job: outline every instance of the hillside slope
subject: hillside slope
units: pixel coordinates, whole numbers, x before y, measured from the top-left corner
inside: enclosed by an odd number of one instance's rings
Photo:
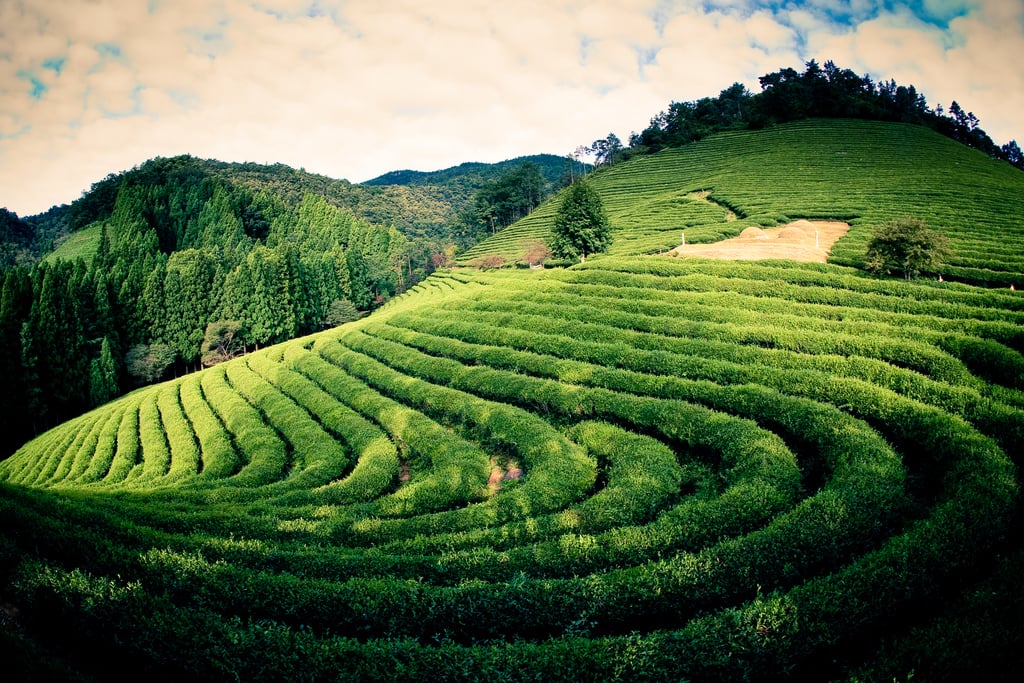
[[[836,264],[722,261],[610,255],[567,269],[439,272],[362,320],[269,348],[123,397],[45,433],[0,464],[0,651],[14,674],[108,680],[119,672],[165,680],[781,680],[1016,680],[1024,655],[1020,473],[1024,440],[1024,299],[1020,292],[932,280],[887,280]],[[744,164],[763,149],[749,146],[732,163],[709,152],[741,134],[701,142],[705,183],[681,149],[593,174],[617,217],[678,216],[669,196],[706,190],[748,221],[823,215],[828,197],[842,197],[855,231],[925,200],[915,177],[891,175],[889,192],[873,180],[898,163],[878,161],[878,173],[858,172],[861,183],[767,183]],[[935,165],[978,167],[956,187],[1006,193],[1017,177],[952,151]],[[992,203],[962,200],[962,213],[1008,235],[1021,228]],[[966,222],[948,230],[957,250],[981,240]],[[694,234],[712,235],[733,221],[693,224]],[[788,139],[795,150],[798,125],[762,132]],[[608,181],[629,172],[642,192]],[[812,122],[804,130],[812,139],[829,128]]]
[[[872,229],[886,220],[908,216],[920,217],[951,238],[954,256],[941,271],[946,278],[1004,286],[1024,280],[1024,173],[923,127],[892,123],[832,119],[795,122],[764,130],[721,133],[698,142],[603,168],[588,178],[603,200],[614,231],[613,255],[648,254],[668,251],[680,243],[683,229],[688,243],[705,243],[736,236],[749,225],[774,226],[796,218],[849,220],[853,229],[833,250],[831,262],[859,266]],[[554,197],[528,217],[463,254],[462,264],[492,253],[517,262],[531,239],[547,239],[560,198]]]

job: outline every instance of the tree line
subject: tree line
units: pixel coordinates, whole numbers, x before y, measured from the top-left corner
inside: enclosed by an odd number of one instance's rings
[[[9,266],[0,271],[0,338],[5,389],[0,400],[0,450],[4,456],[33,435],[137,386],[196,368],[240,350],[272,344],[352,319],[400,293],[423,275],[412,268],[409,240],[394,227],[373,224],[315,194],[307,194],[295,205],[266,190],[251,191],[206,174],[188,158],[154,160],[119,179],[116,193],[89,198],[86,206],[71,211],[77,222],[104,215],[94,259]]]
[[[527,215],[540,205],[562,181],[552,182],[547,179],[539,166],[531,161],[526,161],[485,182],[474,192],[472,204],[458,215],[452,235],[458,247],[465,248],[474,244],[519,220]]]
[[[631,133],[627,147],[613,133],[583,149],[596,156],[598,163],[608,163],[640,154],[646,154],[698,140],[712,133],[733,129],[759,129],[773,124],[807,118],[853,118],[901,122],[927,126],[944,135],[1024,170],[1024,157],[1015,139],[999,147],[982,128],[978,118],[954,100],[946,111],[939,105],[933,110],[913,85],[899,85],[893,80],[877,82],[828,61],[822,66],[811,59],[802,73],[790,67],[759,77],[761,92],[754,95],[740,82],[722,90],[718,97],[708,97],[686,102],[671,102],[668,108],[654,117],[643,131]]]

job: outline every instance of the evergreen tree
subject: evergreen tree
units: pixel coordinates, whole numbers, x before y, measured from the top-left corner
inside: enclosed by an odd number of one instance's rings
[[[189,249],[173,253],[168,261],[164,287],[165,333],[164,341],[187,363],[198,360],[205,328],[219,306],[223,277],[220,270],[220,260],[214,255],[198,249]]]
[[[99,357],[91,361],[90,368],[89,397],[92,406],[98,406],[111,400],[119,394],[118,374],[111,342],[109,338],[104,337],[101,344],[101,348]]]
[[[555,217],[551,240],[551,248],[554,255],[560,258],[572,259],[579,258],[581,263],[585,262],[586,256],[595,253],[605,251],[611,242],[610,226],[599,195],[586,181],[581,179],[568,188]]]
[[[291,329],[284,332],[287,337],[310,332],[316,329],[322,317],[321,307],[317,301],[317,287],[314,274],[300,258],[296,247],[280,248],[280,254],[284,271],[286,298],[291,304],[292,310],[290,317]]]
[[[359,312],[352,303],[346,299],[338,299],[331,303],[324,321],[327,327],[333,327],[356,320],[360,317]]]
[[[204,205],[198,217],[198,225],[199,243],[193,246],[212,248],[220,247],[226,252],[233,251],[239,246],[247,246],[251,241],[246,235],[241,221],[236,214],[232,206],[228,192],[223,186],[218,185],[214,191],[213,195]]]
[[[131,340],[139,344],[143,338],[155,340],[161,340],[166,339],[167,327],[164,286],[166,277],[165,261],[160,260],[146,278],[138,308],[140,317],[145,321],[146,326],[143,334]]]
[[[248,264],[252,280],[252,291],[248,308],[248,331],[252,342],[261,345],[275,343],[294,336],[295,328],[294,308],[290,299],[285,262],[279,252],[265,247],[257,247],[248,255]]]
[[[100,237],[96,253],[93,259],[93,268],[98,271],[105,272],[112,266],[112,255],[107,223],[105,222],[101,225],[100,232]]]
[[[67,262],[61,261],[44,269],[39,294],[31,308],[29,316],[22,329],[22,352],[31,392],[30,408],[39,418],[42,423],[51,424],[79,413],[87,402],[88,361],[85,352],[85,342],[79,304],[71,292],[74,270]]]
[[[251,257],[247,257],[228,273],[225,280],[221,304],[216,317],[222,320],[236,320],[240,322],[244,330],[252,329],[254,308],[253,303],[254,287],[250,265]],[[250,343],[256,342],[250,336],[245,340]]]
[[[109,283],[103,271],[95,270],[93,278],[94,282],[92,302],[92,318],[88,334],[88,339],[94,339],[110,337],[115,339],[119,337],[119,331],[116,322]]]
[[[4,378],[3,389],[0,393],[0,459],[13,451],[31,436],[31,422],[26,399],[28,389],[21,351],[21,332],[30,312],[32,303],[32,289],[28,270],[21,268],[12,268],[2,272],[2,289],[0,293],[0,348],[4,349],[0,356],[0,377]]]
[[[147,205],[148,195],[146,188],[133,181],[126,180],[119,189],[111,220],[114,234],[111,238],[111,253],[114,258],[121,257],[133,260],[143,258],[145,254],[159,252],[159,241],[156,231],[150,227],[147,216],[150,212]]]
[[[346,264],[350,277],[351,301],[359,310],[369,310],[372,299],[370,289],[367,283],[367,269],[365,261],[360,252],[351,248],[346,254]]]

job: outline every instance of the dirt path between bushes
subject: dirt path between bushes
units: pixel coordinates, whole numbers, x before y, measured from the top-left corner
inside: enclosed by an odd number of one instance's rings
[[[764,229],[754,226],[748,227],[737,237],[710,244],[685,244],[672,250],[666,255],[678,257],[695,256],[710,258],[744,260],[785,259],[809,262],[825,262],[833,244],[849,230],[850,225],[846,222],[798,220],[784,226]]]

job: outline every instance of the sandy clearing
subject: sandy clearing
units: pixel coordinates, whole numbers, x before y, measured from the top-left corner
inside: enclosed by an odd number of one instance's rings
[[[810,262],[825,262],[834,243],[850,229],[849,223],[834,221],[813,221],[801,219],[779,227],[763,229],[753,226],[744,229],[740,236],[709,244],[686,244],[672,250],[666,255],[678,257],[695,256],[709,258],[744,260],[783,259]]]

